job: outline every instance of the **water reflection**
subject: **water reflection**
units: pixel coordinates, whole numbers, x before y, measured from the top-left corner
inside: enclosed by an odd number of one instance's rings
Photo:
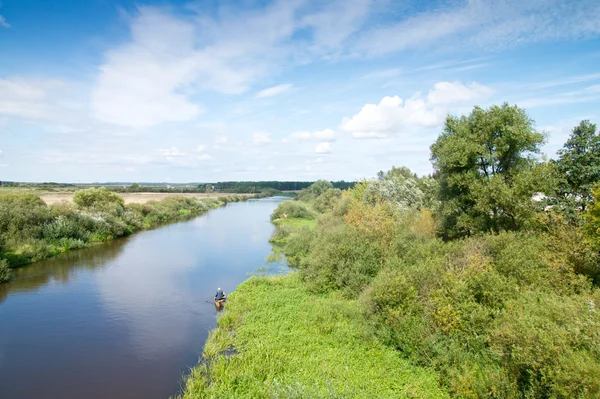
[[[0,286],[0,377],[0,396],[10,398],[165,398],[176,392],[184,372],[197,361],[208,332],[215,324],[216,309],[213,298],[217,286],[229,293],[252,272],[261,266],[270,251],[268,240],[273,228],[269,221],[269,215],[281,199],[266,199],[237,204],[214,210],[199,218],[187,222],[167,226],[106,245],[77,251],[22,269],[14,281]]]
[[[2,303],[9,294],[14,293],[32,292],[38,290],[39,288],[52,282],[68,284],[81,269],[92,269],[106,267],[112,259],[116,258],[122,251],[128,239],[118,239],[104,244],[83,249],[67,252],[50,259],[42,261],[14,270],[14,278],[10,283],[0,284],[0,303]]]

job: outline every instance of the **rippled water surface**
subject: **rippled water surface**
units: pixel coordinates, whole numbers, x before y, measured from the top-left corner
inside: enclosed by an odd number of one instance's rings
[[[229,293],[252,272],[264,265],[270,250],[268,240],[273,230],[268,217],[282,199],[275,197],[228,205],[211,211],[191,221],[170,225],[97,247],[72,252],[57,259],[37,263],[24,269],[15,281],[0,285],[0,397],[8,399],[31,398],[167,398],[179,389],[182,374],[197,362],[209,330],[215,327],[215,308],[209,301],[219,286]]]

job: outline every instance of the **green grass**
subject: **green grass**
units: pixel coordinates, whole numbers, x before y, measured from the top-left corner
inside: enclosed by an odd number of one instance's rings
[[[194,368],[186,382],[183,398],[368,398],[447,398],[446,394],[439,388],[435,372],[412,365],[393,349],[385,346],[375,339],[372,329],[361,316],[358,303],[335,295],[317,295],[307,292],[295,273],[283,276],[253,277],[242,284],[231,295],[225,311],[218,317],[218,328],[211,332],[204,349],[204,361]]]
[[[286,219],[277,219],[273,221],[274,224],[280,226],[288,226],[292,228],[311,227],[309,228],[315,227],[317,222],[316,219],[310,220],[306,219],[292,218],[288,218]]]

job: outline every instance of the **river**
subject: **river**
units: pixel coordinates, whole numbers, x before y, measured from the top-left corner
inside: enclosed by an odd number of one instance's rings
[[[271,248],[268,240],[273,230],[268,218],[273,210],[284,198],[274,197],[230,204],[189,221],[170,225],[95,247],[71,252],[55,259],[39,262],[23,269],[14,281],[0,285],[0,397],[7,399],[34,398],[126,398],[165,399],[178,392],[184,373],[197,363],[209,331],[216,326],[216,310],[210,301],[219,286],[228,293],[265,263]]]

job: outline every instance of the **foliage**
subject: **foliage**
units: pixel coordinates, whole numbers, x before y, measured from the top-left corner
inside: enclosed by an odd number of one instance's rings
[[[272,189],[282,191],[295,191],[305,189],[312,185],[315,182],[297,181],[230,181],[226,182],[220,182],[212,183],[211,186],[215,189],[222,192],[251,193],[256,193],[266,189]],[[332,186],[339,189],[346,189],[351,188],[354,184],[353,182],[338,181],[334,182],[331,182]]]
[[[551,168],[534,158],[544,141],[544,135],[535,131],[531,120],[524,110],[506,103],[501,106],[493,106],[487,109],[475,107],[469,116],[448,116],[442,133],[431,147],[433,165],[440,183],[441,217],[444,236],[448,238],[470,235],[482,231],[516,230],[524,226],[537,208],[532,196],[537,192],[549,193],[554,187]]]
[[[324,193],[328,190],[333,188],[333,184],[331,182],[324,180],[319,180],[311,185],[307,188],[302,190],[302,192],[298,195],[298,199],[304,201],[311,202]]]
[[[314,202],[314,206],[317,211],[322,213],[324,212],[333,210],[339,199],[341,198],[342,194],[341,190],[336,188],[329,188],[321,194],[315,198]]]
[[[73,196],[73,201],[80,209],[106,212],[118,214],[124,210],[124,201],[122,197],[104,187],[96,188],[76,191]]]
[[[296,218],[301,219],[314,219],[315,215],[312,211],[308,209],[307,205],[297,201],[288,200],[280,203],[271,216],[271,220],[282,219]]]
[[[587,207],[593,200],[592,193],[592,186],[600,180],[600,136],[596,130],[596,125],[589,122],[589,120],[585,120],[573,129],[569,138],[561,150],[558,151],[559,158],[556,163],[558,171],[562,180],[559,189],[561,196],[563,200],[572,200],[575,208],[585,211]]]
[[[10,269],[8,265],[8,261],[4,260],[6,259],[1,259],[0,262],[0,283],[10,280],[12,274]]]
[[[303,286],[295,274],[272,277],[253,277],[242,284],[231,295],[225,310],[218,318],[218,328],[211,333],[204,348],[203,359],[186,380],[183,398],[357,398],[364,398],[373,396],[389,398],[443,398],[447,396],[438,385],[435,372],[412,365],[406,360],[396,355],[393,348],[385,347],[372,336],[373,329],[361,316],[357,301],[340,298],[334,294],[323,296],[312,295]]]
[[[291,266],[298,269],[298,276],[308,292],[358,299],[364,320],[372,325],[379,340],[416,364],[437,370],[448,393],[463,398],[557,398],[598,396],[597,366],[600,362],[597,310],[600,292],[592,283],[599,275],[598,251],[594,248],[600,217],[595,205],[590,206],[586,220],[587,232],[554,211],[538,212],[530,197],[539,180],[552,174],[551,165],[544,163],[512,171],[507,184],[500,173],[470,185],[473,212],[483,213],[500,203],[522,221],[514,228],[503,227],[495,234],[480,234],[464,239],[445,242],[436,237],[435,202],[431,209],[423,205],[400,207],[380,196],[373,199],[374,186],[394,175],[401,182],[415,177],[407,168],[396,168],[395,173],[380,173],[378,181],[362,181],[345,193],[333,208],[317,216],[317,226],[289,230],[279,243]],[[492,203],[492,192],[500,197]]]
[[[144,204],[133,204],[125,205],[123,199],[117,194],[105,188],[94,188],[77,191],[74,195],[75,206],[66,202],[55,204],[49,207],[38,197],[32,194],[0,194],[0,256],[2,267],[0,274],[3,280],[7,279],[6,267],[15,267],[49,257],[68,250],[81,248],[162,224],[202,214],[210,209],[228,202],[245,200],[246,197],[232,196],[215,199],[197,199],[185,197],[168,197],[161,201],[150,201]]]

